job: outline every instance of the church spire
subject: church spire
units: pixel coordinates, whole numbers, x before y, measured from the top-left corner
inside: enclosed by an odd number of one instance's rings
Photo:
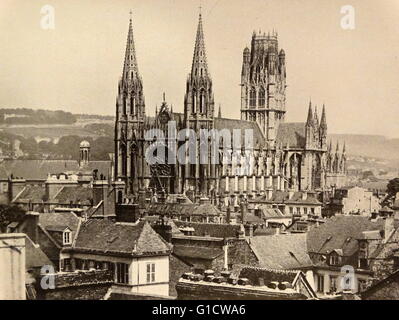
[[[135,48],[133,33],[132,16],[132,11],[130,11],[129,28],[128,32],[126,48],[125,55],[123,71],[123,79],[126,81],[132,80],[139,77],[138,65],[137,62]]]
[[[221,106],[219,103],[218,114],[218,118],[222,118],[221,110]]]
[[[202,19],[202,15],[200,11],[199,16],[199,20],[197,29],[195,45],[192,64],[191,75],[192,77],[203,76],[208,76],[208,69],[206,56],[205,43],[203,30]]]
[[[325,105],[323,104],[321,119],[320,124],[320,128],[325,129],[326,131],[327,127],[326,116],[325,109]]]

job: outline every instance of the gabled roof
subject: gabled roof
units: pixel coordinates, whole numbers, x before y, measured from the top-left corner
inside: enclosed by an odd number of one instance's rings
[[[351,256],[358,248],[358,239],[364,239],[364,231],[383,230],[384,226],[384,222],[382,219],[375,221],[373,221],[366,217],[350,215],[347,216],[341,215],[339,216],[335,216],[328,220],[323,224],[318,227],[313,228],[308,231],[307,243],[308,251],[311,253],[318,253],[327,254],[335,249],[342,249],[343,252],[343,256]]]
[[[306,234],[283,234],[251,237],[249,244],[259,261],[260,266],[269,269],[297,269],[311,266],[312,262],[307,252],[306,239]]]
[[[95,252],[112,255],[113,254],[133,256],[142,255],[151,255],[168,254],[170,250],[169,247],[163,240],[151,227],[147,222],[129,223],[115,223],[107,219],[90,219],[82,224],[73,247],[74,250]]]
[[[281,143],[285,148],[287,145],[291,148],[305,148],[306,140],[305,127],[305,123],[281,123],[278,128],[276,139],[277,143]]]

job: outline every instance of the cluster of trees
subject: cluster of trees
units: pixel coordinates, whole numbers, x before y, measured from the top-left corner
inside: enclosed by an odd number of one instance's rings
[[[28,125],[33,124],[72,124],[76,122],[76,117],[72,113],[61,111],[35,110],[24,108],[17,108],[13,109],[9,108],[0,109],[0,124],[24,124]]]
[[[81,141],[86,140],[90,143],[91,147],[90,155],[92,160],[109,160],[109,153],[114,152],[114,144],[113,137],[104,136],[96,138],[88,137],[75,136],[69,135],[71,136],[64,136],[56,143],[44,141],[37,143],[34,138],[29,138],[21,141],[20,148],[27,155],[24,157],[31,159],[41,159],[44,157],[50,159],[79,159],[79,146]]]

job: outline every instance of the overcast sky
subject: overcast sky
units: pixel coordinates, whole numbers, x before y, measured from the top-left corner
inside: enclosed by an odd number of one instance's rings
[[[285,50],[287,65],[287,121],[305,121],[309,98],[318,105],[326,104],[329,133],[381,134],[399,138],[399,63],[398,59],[399,39],[399,0],[202,0],[204,27],[208,63],[213,81],[216,106],[221,103],[223,116],[238,118],[240,105],[240,78],[243,48],[249,44],[253,30],[267,31],[277,29],[279,36],[279,46]],[[128,27],[129,9],[133,9],[133,23],[137,57],[144,84],[147,114],[152,115],[164,92],[168,101],[176,111],[182,111],[186,78],[191,65],[200,0],[0,0],[0,106],[57,109],[78,113],[114,114],[118,80],[121,74]],[[341,29],[341,6],[351,4],[355,10],[355,30]],[[41,7],[51,4],[55,9],[55,30],[41,29]]]

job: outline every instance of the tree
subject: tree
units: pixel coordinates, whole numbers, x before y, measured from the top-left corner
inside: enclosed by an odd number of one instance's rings
[[[398,191],[399,193],[399,178],[395,178],[391,180],[390,180],[387,185],[387,193],[391,196],[395,196]]]
[[[19,207],[15,205],[0,205],[0,232],[5,232],[7,225],[12,222],[21,222],[23,219],[25,215],[26,211]]]

